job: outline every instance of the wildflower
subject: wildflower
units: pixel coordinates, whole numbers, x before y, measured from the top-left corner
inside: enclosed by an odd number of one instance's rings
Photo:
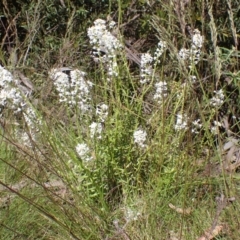
[[[82,143],[81,144],[77,144],[76,149],[76,151],[78,155],[83,161],[88,162],[92,160],[93,159],[91,155],[90,157],[90,150],[88,146],[86,145],[88,144]]]
[[[9,92],[5,90],[7,89],[2,89],[0,92],[0,104],[1,106],[5,106],[7,103],[8,93]]]
[[[96,114],[99,118],[101,122],[105,122],[106,119],[108,115],[108,106],[105,104],[98,104],[96,110]]]
[[[14,79],[11,73],[5,69],[1,66],[0,67],[0,80],[1,78],[0,84],[1,88],[0,93],[0,101],[1,109],[5,108],[3,107],[7,107],[10,109],[14,110],[15,113],[22,111],[23,108],[26,104],[23,98],[22,93],[17,86],[15,86],[16,81]]]
[[[156,90],[155,95],[154,93],[153,99],[157,101],[160,104],[161,103],[163,98],[167,97],[167,83],[165,81],[161,81],[155,84]]]
[[[160,41],[158,44],[157,48],[154,54],[153,60],[157,63],[159,62],[159,59],[163,53],[166,48],[166,42],[164,41]]]
[[[215,95],[215,96],[210,99],[210,105],[214,106],[215,107],[220,107],[224,102],[224,94],[222,89],[218,90],[220,91],[214,91]]]
[[[192,133],[194,133],[198,134],[200,129],[202,128],[201,120],[200,119],[196,119],[198,120],[194,120],[192,123],[193,127],[192,129]]]
[[[109,24],[109,28],[112,29],[115,27],[116,23],[115,21],[110,21]]]
[[[37,130],[38,132],[37,126],[43,125],[42,124],[42,120],[38,118],[34,110],[31,106],[27,105],[24,112],[23,113],[23,114],[25,121],[30,129],[31,131],[31,129],[36,131]]]
[[[32,143],[36,141],[38,136],[37,133],[40,132],[40,126],[42,125],[42,121],[41,118],[37,117],[37,116],[34,110],[30,104],[26,104],[24,108],[25,109],[21,109],[24,121],[27,126],[27,130],[25,129],[16,129],[16,133],[18,138],[24,146],[31,148],[32,147]]]
[[[89,127],[90,129],[90,137],[92,138],[101,139],[102,137],[101,135],[103,128],[102,124],[100,123],[93,122]]]
[[[197,29],[196,29],[192,32],[194,33],[192,37],[191,52],[191,62],[194,62],[195,65],[199,62],[201,53],[201,49],[203,45],[204,39],[202,35],[201,37],[200,31]]]
[[[178,115],[177,113],[177,118],[175,126],[174,125],[175,130],[186,130],[188,128],[187,125],[187,120],[188,118],[186,114],[183,114],[179,113]]]
[[[106,21],[101,19],[98,19],[94,21],[94,26],[88,28],[88,32],[87,33],[90,40],[90,43],[93,47],[94,58],[98,61],[99,60],[103,63],[104,63],[108,71],[108,75],[111,77],[116,76],[118,76],[118,68],[117,64],[116,59],[118,53],[123,47],[123,46],[119,40],[109,32],[106,25]],[[109,25],[109,29],[113,28],[115,24],[114,22],[110,22]],[[101,56],[101,51],[105,55]]]
[[[140,83],[143,84],[148,83],[151,79],[151,77],[153,70],[152,66],[153,58],[149,53],[144,53],[144,55],[143,53],[141,57],[140,74],[141,78]]]
[[[41,121],[37,118],[35,113],[30,105],[26,102],[24,98],[24,93],[19,87],[18,80],[14,79],[13,75],[8,71],[1,66],[0,67],[0,80],[1,78],[0,85],[1,88],[0,93],[0,107],[1,111],[6,107],[9,109],[11,109],[16,113],[22,112],[24,120],[28,127],[28,132],[21,131],[17,131],[18,137],[21,140],[25,146],[31,147],[32,145],[32,140],[36,140],[36,132],[40,130],[39,129],[38,127],[41,123]],[[25,96],[27,96],[26,92]]]
[[[192,82],[192,83],[196,83],[197,79],[198,78],[194,75],[193,75],[191,76],[190,77],[190,78]]]
[[[106,21],[105,21],[101,19],[97,19],[94,23],[94,26],[93,26],[88,29],[88,33],[87,33],[90,40],[90,44],[93,45],[93,48],[99,50],[103,49],[107,55],[112,57],[115,56],[116,51],[122,48],[122,45],[118,39],[110,33],[111,32],[107,30]],[[113,26],[113,24],[110,25]]]
[[[146,143],[147,135],[146,131],[139,129],[135,131],[133,135],[134,139],[134,143],[135,143],[141,148],[145,148],[146,146],[145,141]]]
[[[9,107],[15,110],[15,112],[18,112],[23,109],[23,107],[27,104],[25,103],[20,91],[16,88],[14,87],[10,87],[10,89],[8,91],[8,98],[11,103],[11,107]]]
[[[79,70],[74,70],[70,71],[70,75],[67,74],[57,69],[54,69],[50,71],[50,77],[53,81],[60,98],[60,102],[62,102],[66,103],[72,107],[76,106],[84,113],[91,110],[90,103],[91,98],[90,93],[93,83],[90,81],[85,80],[86,73]]]
[[[212,133],[216,135],[218,132],[219,127],[223,126],[222,125],[219,121],[214,121],[213,123],[213,127],[212,125],[210,129]]]
[[[201,53],[201,49],[203,45],[204,39],[202,35],[201,37],[200,31],[197,29],[196,29],[192,32],[194,33],[193,36],[192,34],[191,45],[190,49],[182,48],[179,52],[178,54],[179,58],[185,61],[187,61],[187,59],[190,63],[189,68],[191,68],[193,63],[193,65],[195,65],[199,62]]]
[[[179,52],[179,57],[183,60],[187,60],[189,58],[190,54],[190,50],[186,49],[187,48],[182,48]]]
[[[0,65],[0,80],[1,78],[0,85],[2,87],[4,87],[9,84],[13,82],[13,78],[12,74]]]
[[[200,31],[197,29],[196,29],[192,32],[194,33],[192,37],[192,49],[198,49],[202,48],[204,40],[203,36],[201,36]]]
[[[28,132],[24,132],[24,131],[17,133],[19,138],[23,143],[26,146],[32,147],[32,140],[36,140],[36,132],[39,131],[39,127],[42,121],[38,119],[30,104],[27,103],[24,98],[24,93],[19,87],[18,80],[14,78],[12,74],[1,66],[0,67],[0,77],[1,79],[0,84],[1,88],[0,93],[0,102],[1,108],[0,106],[1,111],[4,107],[11,109],[16,113],[22,112],[24,120],[28,127]],[[27,96],[26,92],[25,96]]]

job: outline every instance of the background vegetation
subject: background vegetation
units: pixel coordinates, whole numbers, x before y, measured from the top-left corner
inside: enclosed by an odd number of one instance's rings
[[[16,114],[10,109],[1,107],[0,188],[0,239],[149,239],[239,239],[239,212],[239,169],[240,163],[239,150],[239,81],[240,77],[239,64],[240,5],[238,1],[224,0],[210,0],[188,1],[173,0],[145,1],[126,0],[122,1],[68,0],[11,1],[3,0],[0,4],[0,64],[18,78],[21,74],[34,85],[31,95],[27,100],[38,118],[35,122],[36,139],[24,117],[24,113]],[[140,84],[140,66],[123,53],[118,59],[118,75],[109,82],[106,69],[92,59],[92,49],[86,32],[97,18],[117,21],[119,39],[132,51],[136,59],[146,52],[154,54],[160,39],[168,44],[159,64],[155,64],[150,83],[144,86]],[[86,115],[59,101],[59,97],[49,73],[51,69],[64,67],[81,70],[87,73],[87,77],[94,85],[91,94],[91,106],[95,110],[98,104],[106,103],[109,107],[107,120],[102,124],[103,134],[101,139],[90,137],[89,125],[98,119],[97,114]],[[180,48],[190,48],[193,29],[198,29],[204,38],[200,61],[189,69],[189,64],[177,58]],[[167,96],[160,105],[153,100],[154,85],[157,81],[164,81],[168,84]],[[76,144],[86,142],[89,146],[93,160],[86,163],[76,153]],[[134,141],[133,134],[139,127],[147,132],[146,148],[140,149]],[[179,113],[187,115],[186,127],[178,132],[175,127]],[[221,88],[224,94],[224,101],[219,106],[212,106],[211,101]],[[192,132],[192,122],[198,119],[202,122],[197,134]],[[24,132],[28,137],[29,144],[25,144],[21,136]],[[193,75],[197,80],[191,81]]]

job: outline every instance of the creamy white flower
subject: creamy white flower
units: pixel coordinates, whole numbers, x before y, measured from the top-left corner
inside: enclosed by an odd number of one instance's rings
[[[22,112],[24,120],[28,127],[28,131],[27,132],[23,130],[21,132],[17,133],[18,135],[19,140],[21,140],[23,145],[30,147],[32,146],[32,141],[35,141],[36,136],[36,132],[39,131],[39,127],[41,123],[41,122],[37,117],[32,107],[25,100],[22,92],[18,85],[18,80],[13,78],[12,74],[1,66],[0,67],[0,80],[1,78],[0,84],[1,88],[0,93],[0,107],[1,111],[5,106],[5,108],[12,109],[15,113]]]
[[[94,159],[92,158],[91,154],[90,149],[87,145],[86,143],[80,143],[82,144],[77,144],[76,149],[76,151],[79,157],[84,161],[88,162]]]
[[[109,21],[109,28],[112,29],[116,24],[116,22],[115,21],[111,21],[110,23]]]
[[[30,104],[26,104],[24,108],[25,109],[21,109],[24,121],[27,126],[27,130],[25,129],[16,129],[16,133],[18,138],[23,145],[28,147],[31,148],[33,147],[33,143],[37,141],[37,137],[39,132],[40,132],[40,126],[42,125],[42,121],[40,117],[37,116],[33,108]]]
[[[102,104],[98,104],[96,108],[96,114],[99,118],[101,122],[105,122],[106,119],[108,115],[108,109],[109,109],[107,105],[103,103]]]
[[[192,132],[198,134],[199,133],[199,129],[200,131],[203,125],[201,124],[201,120],[200,119],[196,119],[198,120],[195,120],[192,122],[193,128],[192,127]]]
[[[137,129],[134,133],[133,135],[134,139],[134,143],[135,143],[141,148],[145,148],[146,146],[145,141],[146,143],[147,138],[147,134],[146,131],[145,131],[141,129]]]
[[[214,90],[215,96],[210,99],[210,105],[214,106],[215,107],[220,107],[224,102],[224,94],[222,89],[221,89],[217,91],[215,91]]]
[[[106,25],[106,21],[105,21],[101,19],[96,19],[93,26],[89,28],[87,33],[90,40],[90,44],[92,45],[94,53],[94,59],[103,63],[104,63],[108,71],[108,75],[111,77],[118,76],[118,72],[117,60],[116,62],[117,55],[122,48],[123,50],[123,46],[119,40],[109,32]],[[110,30],[114,25],[114,22],[111,22],[109,25]],[[101,54],[102,53],[105,55],[101,56]]]
[[[219,129],[220,126],[221,128],[222,124],[218,121],[214,121],[213,123],[213,127],[212,125],[210,129],[212,133],[216,135],[218,133]]]
[[[0,93],[0,102],[1,108],[7,107],[8,108],[14,110],[15,113],[21,111],[26,104],[23,97],[21,92],[17,86],[16,87],[15,81],[11,73],[5,69],[1,66],[0,67],[0,84],[1,88]]]
[[[143,84],[148,83],[151,79],[153,70],[152,65],[153,61],[153,57],[148,53],[145,53],[141,55],[140,72],[140,78],[141,76],[140,83]]]
[[[90,130],[90,137],[93,138],[100,139],[102,138],[101,133],[102,135],[103,127],[101,123],[98,123],[94,122],[89,126]]]
[[[192,36],[191,48],[190,49],[182,48],[179,52],[178,54],[179,58],[185,61],[189,61],[189,68],[190,68],[193,66],[191,65],[195,65],[199,62],[201,53],[201,49],[203,45],[204,41],[204,37],[202,36],[201,35],[199,30],[197,29],[196,29],[192,32],[194,33]]]
[[[106,21],[105,21],[101,19],[97,19],[94,23],[94,26],[90,27],[88,30],[88,36],[90,40],[90,44],[94,45],[93,46],[93,48],[101,50],[102,48],[109,56],[109,53],[115,55],[114,52],[122,48],[122,45],[118,39],[114,36],[107,30]]]
[[[0,80],[1,78],[0,85],[2,87],[6,87],[6,85],[10,85],[8,84],[13,82],[13,77],[11,73],[0,65]]]
[[[85,80],[86,73],[79,70],[78,69],[70,71],[70,76],[67,74],[58,70],[59,69],[52,69],[49,74],[54,83],[59,95],[60,101],[66,103],[72,107],[74,106],[78,106],[78,107],[83,113],[87,112],[91,110],[90,102],[91,98],[91,94],[90,93],[93,86],[93,82]]]
[[[9,94],[8,96],[9,93],[10,92],[5,89],[2,89],[0,92],[0,105],[4,107],[7,103],[7,101]]]
[[[157,103],[161,104],[160,103],[162,102],[163,98],[167,97],[167,92],[168,88],[167,87],[167,83],[165,81],[161,81],[155,84],[156,91],[153,97],[154,100],[158,102]]]
[[[189,59],[190,55],[190,50],[186,49],[187,48],[182,48],[179,52],[179,57],[184,60],[185,60]]]
[[[186,114],[184,114],[178,113],[177,116],[177,118],[175,126],[174,125],[175,130],[185,130],[189,127],[187,127],[187,122],[188,118]]]
[[[141,67],[143,68],[148,65],[152,63],[153,61],[153,57],[148,53],[144,53],[143,55],[142,53],[141,60]]]
[[[165,41],[160,41],[158,44],[157,48],[154,54],[153,60],[157,62],[159,62],[159,59],[165,50],[167,45]]]
[[[26,123],[27,123],[28,127],[32,129],[32,130],[39,131],[38,126],[42,125],[42,121],[36,114],[32,106],[27,105],[25,108],[25,109],[23,113],[24,118]]]
[[[197,79],[198,78],[194,75],[193,75],[191,76],[190,77],[190,78],[192,82],[192,83],[196,83]]]
[[[202,37],[199,30],[197,29],[196,29],[192,32],[194,33],[192,37],[192,49],[197,48],[195,49],[199,49],[202,48],[204,40],[204,39],[203,35]]]

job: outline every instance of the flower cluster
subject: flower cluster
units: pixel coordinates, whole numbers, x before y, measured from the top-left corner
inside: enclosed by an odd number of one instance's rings
[[[133,135],[134,139],[134,143],[136,144],[141,148],[145,148],[146,146],[145,141],[146,143],[147,138],[147,134],[146,131],[139,129],[137,129],[134,133]]]
[[[201,53],[201,49],[203,45],[204,39],[202,35],[201,35],[199,30],[197,29],[196,28],[193,32],[192,38],[191,41],[191,45],[190,49],[183,48],[180,50],[178,56],[179,54],[180,59],[184,60],[184,61],[188,60],[190,63],[189,67],[190,67],[191,69],[192,65],[196,65],[199,62]]]
[[[141,55],[140,70],[140,78],[141,76],[140,82],[141,84],[145,84],[149,82],[152,78],[153,70],[153,64],[155,64],[159,63],[159,59],[163,53],[166,48],[166,42],[162,41],[160,41],[156,50],[153,57],[149,53],[145,53]]]
[[[153,97],[154,101],[155,100],[159,105],[166,96],[167,98],[167,92],[168,88],[167,87],[167,83],[165,81],[161,81],[155,84],[156,91]]]
[[[164,41],[159,41],[157,48],[154,54],[153,60],[157,63],[159,63],[159,59],[163,53],[167,46],[166,42]]]
[[[212,125],[210,129],[212,133],[216,135],[219,131],[219,127],[223,126],[222,125],[219,121],[214,121],[213,123],[213,127]]]
[[[98,104],[96,108],[96,114],[98,117],[100,121],[101,122],[105,122],[106,119],[108,115],[108,109],[109,109],[107,105],[103,103],[102,104]]]
[[[114,36],[112,34],[108,29],[112,29],[115,24],[112,20],[107,27],[106,22],[107,21],[100,19],[98,19],[94,21],[94,26],[88,28],[88,33],[87,33],[90,40],[90,42],[91,46],[92,44],[94,57],[96,61],[101,61],[101,63],[105,64],[106,68],[107,68],[109,77],[119,76],[118,75],[118,67],[116,58],[118,53],[123,47],[123,46],[119,40]],[[103,56],[100,55],[103,54]]]
[[[182,48],[179,52],[178,54],[180,58],[181,59],[185,60],[189,59],[190,55],[190,50],[185,48]]]
[[[152,65],[153,61],[153,58],[149,53],[145,53],[141,55],[141,59],[140,72],[140,78],[141,76],[140,83],[143,84],[147,83],[151,80],[153,69]]]
[[[23,111],[22,110],[26,103],[25,102],[22,95],[21,91],[15,86],[16,82],[14,79],[14,78],[11,73],[1,66],[0,67],[0,80],[1,78],[0,85],[1,89],[0,90],[0,109],[2,113],[3,108],[7,106],[10,109],[14,110],[15,114],[17,112]]]
[[[30,129],[37,131],[39,131],[39,129],[36,129],[36,126],[40,126],[42,123],[41,119],[38,118],[35,112],[32,107],[28,104],[24,112],[23,113],[24,118],[26,123]]]
[[[190,78],[190,79],[193,84],[197,82],[197,77],[195,75],[191,75]]]
[[[122,45],[118,39],[114,36],[111,33],[107,28],[106,21],[101,19],[98,19],[94,21],[94,26],[93,26],[88,29],[88,36],[90,40],[90,44],[93,45],[93,49],[97,50],[98,52],[103,51],[106,53],[107,57],[111,57],[111,58],[115,57],[116,51],[120,50],[122,47]],[[111,22],[110,27],[111,29],[113,26],[113,22]]]
[[[80,143],[82,144],[77,144],[76,149],[76,151],[78,155],[83,161],[88,162],[92,160],[93,160],[93,158],[90,153],[90,149],[86,143]]]
[[[103,126],[102,123],[93,122],[89,127],[90,129],[90,136],[91,138],[102,139],[102,135],[101,134],[103,130]]]
[[[2,87],[4,87],[9,84],[13,82],[13,78],[12,74],[3,67],[0,64],[0,80],[1,78],[0,85]]]
[[[60,102],[62,102],[66,103],[70,106],[72,107],[77,106],[83,113],[88,111],[91,110],[90,103],[91,98],[90,93],[93,84],[92,82],[85,79],[86,73],[79,70],[74,70],[70,71],[70,75],[61,71],[58,69],[52,69],[50,72],[50,77],[54,82],[54,84],[58,92],[60,98]]]
[[[185,130],[189,128],[186,126],[188,126],[187,122],[188,118],[186,114],[184,114],[178,113],[177,116],[177,118],[175,126],[174,125],[175,130]]]
[[[201,49],[203,45],[204,41],[204,39],[202,35],[201,37],[200,31],[197,29],[196,28],[193,32],[192,39],[192,49]]]
[[[210,105],[214,106],[215,107],[220,107],[224,102],[224,94],[222,89],[221,89],[217,91],[215,91],[214,90],[215,96],[210,99]]]
[[[0,67],[0,80],[1,78],[0,85],[0,108],[1,112],[6,107],[9,109],[13,110],[15,114],[21,112],[25,122],[28,128],[28,132],[23,131],[17,131],[18,137],[22,140],[23,144],[27,146],[31,146],[31,141],[35,140],[36,136],[36,132],[40,131],[38,127],[42,124],[41,120],[37,117],[35,112],[30,104],[25,101],[25,98],[27,95],[28,94],[21,90],[20,86],[17,79],[15,79],[11,73],[1,66]],[[25,97],[24,96],[25,93]]]
[[[96,115],[98,119],[98,122],[92,122],[90,126],[89,125],[90,131],[90,137],[93,139],[102,139],[103,124],[107,118],[108,114],[108,110],[109,108],[106,104],[102,103],[100,104],[98,104],[96,108]]]
[[[192,123],[193,127],[192,129],[192,133],[198,134],[200,130],[201,130],[203,125],[202,124],[200,119],[196,119],[198,120],[194,120]]]
[[[25,122],[28,128],[28,129],[27,133],[26,131],[22,132],[20,137],[24,145],[30,147],[32,146],[32,141],[36,141],[37,137],[37,133],[41,132],[39,127],[42,125],[42,120],[38,117],[33,109],[30,105],[27,105],[24,110],[23,115]]]

